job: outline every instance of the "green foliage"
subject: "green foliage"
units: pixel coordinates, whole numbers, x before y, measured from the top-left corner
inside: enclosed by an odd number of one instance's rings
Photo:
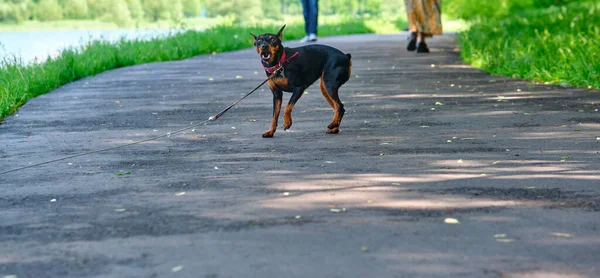
[[[183,15],[183,6],[181,0],[155,0],[151,1],[147,0],[142,2],[142,6],[145,14],[148,19],[152,21],[165,20],[175,20],[180,19]]]
[[[15,59],[0,62],[0,120],[12,113],[28,100],[34,97],[51,91],[64,84],[111,69],[132,65],[153,62],[185,59],[193,56],[207,53],[228,51],[251,47],[253,43],[249,33],[275,32],[281,27],[277,25],[249,26],[244,27],[237,25],[231,26],[220,26],[200,32],[190,31],[175,34],[167,38],[158,38],[147,41],[137,40],[132,41],[122,40],[116,43],[112,43],[104,41],[94,41],[79,49],[65,49],[57,58],[51,58],[40,64],[24,65]],[[322,24],[319,29],[319,36],[326,36],[347,34],[368,33],[373,32],[359,19],[342,21],[334,24]],[[292,24],[285,28],[284,40],[298,39],[305,35],[303,24]]]
[[[117,0],[105,0],[110,3],[109,8],[107,12],[104,16],[104,20],[107,21],[116,23],[119,26],[127,26],[132,20],[131,14],[128,7],[127,3],[125,1]]]
[[[89,18],[92,19],[97,19],[101,18],[107,14],[110,9],[110,2],[105,0],[86,0],[88,4],[88,10]]]
[[[142,4],[140,0],[126,0],[127,5],[131,15],[131,18],[136,21],[138,21],[142,20],[145,16],[144,11]]]
[[[261,3],[262,11],[265,17],[277,20],[282,19],[283,15],[281,12],[281,6],[282,8],[281,2],[283,1],[279,0],[261,0]]]
[[[252,17],[256,18],[260,18],[262,15],[262,4],[260,0],[231,0],[227,1],[219,0],[205,0],[206,5],[206,9],[208,16],[227,15],[232,15],[236,16],[239,20],[243,21]]]
[[[63,5],[64,15],[65,18],[74,19],[84,19],[88,18],[88,4],[86,0],[65,0]]]
[[[28,19],[31,15],[28,8],[28,3],[23,0],[14,0],[16,1],[4,2],[0,2],[0,22],[6,22],[19,23],[23,21]]]
[[[509,16],[509,14],[518,13],[524,10],[531,9],[537,9],[568,4],[569,3],[580,2],[583,0],[488,0],[484,1],[478,0],[445,0],[443,6],[443,12],[451,17],[469,20],[480,18],[496,18]]]
[[[189,17],[195,17],[200,15],[202,8],[202,2],[199,0],[183,0],[182,2],[183,12],[184,16]]]
[[[600,88],[600,26],[594,23],[600,22],[600,3],[591,1],[575,3],[565,6],[553,6],[548,8],[529,10],[509,15],[505,18],[490,18],[476,22],[469,30],[460,35],[461,54],[464,60],[475,66],[495,74],[553,83],[564,83],[579,86]],[[544,1],[544,6],[548,3],[553,1]]]
[[[35,6],[34,18],[40,21],[44,21],[59,20],[63,18],[63,14],[62,7],[58,4],[57,0],[40,0]]]

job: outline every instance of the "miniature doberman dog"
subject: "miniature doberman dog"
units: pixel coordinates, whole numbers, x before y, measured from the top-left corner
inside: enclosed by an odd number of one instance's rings
[[[350,79],[351,71],[351,55],[343,53],[339,50],[329,46],[315,44],[294,48],[282,47],[282,34],[285,25],[275,34],[266,33],[258,36],[251,34],[254,38],[254,45],[261,58],[267,77],[283,64],[283,72],[269,80],[268,84],[273,95],[273,114],[269,130],[262,135],[265,138],[274,137],[282,104],[282,91],[291,92],[292,95],[284,110],[284,131],[292,126],[292,119],[291,114],[294,106],[307,88],[320,78],[320,88],[323,95],[334,111],[333,121],[328,126],[327,134],[338,134],[340,124],[345,112],[344,106],[339,98],[338,91],[341,86]],[[286,65],[284,61],[296,53],[300,55]]]

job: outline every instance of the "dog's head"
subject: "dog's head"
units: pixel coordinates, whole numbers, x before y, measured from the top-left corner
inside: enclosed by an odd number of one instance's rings
[[[263,64],[271,66],[277,63],[283,51],[282,38],[282,33],[285,27],[285,25],[275,34],[268,33],[262,34],[257,36],[251,33],[254,39],[254,45],[256,49],[262,60]]]

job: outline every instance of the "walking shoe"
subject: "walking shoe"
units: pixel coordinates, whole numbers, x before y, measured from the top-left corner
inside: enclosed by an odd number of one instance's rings
[[[305,43],[312,42],[316,42],[317,40],[317,38],[316,34],[310,34],[306,36],[300,40],[300,42]]]
[[[422,42],[418,44],[417,49],[417,53],[428,53],[430,52],[428,47],[427,47],[426,43]]]
[[[409,51],[413,51],[416,50],[416,46],[417,36],[416,32],[411,32],[411,33],[408,39],[409,39],[409,43],[407,47],[408,52]]]

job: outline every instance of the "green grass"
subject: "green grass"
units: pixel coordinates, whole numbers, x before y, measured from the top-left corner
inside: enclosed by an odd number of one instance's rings
[[[474,22],[469,29],[460,35],[459,40],[462,58],[467,62],[478,68],[482,69],[491,73],[541,82],[572,85],[581,87],[600,88],[600,24],[600,3],[592,2],[578,2],[565,6],[523,11],[519,14],[513,14],[508,17],[482,20]]]
[[[275,33],[282,26],[276,25],[264,25],[242,26],[229,24],[217,26],[201,32],[195,31],[189,31],[173,35],[166,38],[155,39],[148,41],[134,40],[130,41],[124,40],[114,43],[103,41],[94,41],[81,48],[74,48],[63,50],[58,57],[49,59],[42,63],[25,65],[15,59],[0,62],[0,121],[17,110],[22,105],[30,99],[39,95],[47,93],[67,83],[111,69],[144,63],[185,59],[194,56],[208,53],[229,51],[252,47],[252,39],[249,32],[257,34],[265,32]],[[350,34],[372,33],[377,31],[369,26],[361,19],[332,19],[319,26],[319,36],[326,36]],[[292,23],[287,26],[284,33],[284,40],[290,40],[299,39],[305,35],[303,25],[299,23]],[[406,23],[400,20],[397,24],[402,27]]]

